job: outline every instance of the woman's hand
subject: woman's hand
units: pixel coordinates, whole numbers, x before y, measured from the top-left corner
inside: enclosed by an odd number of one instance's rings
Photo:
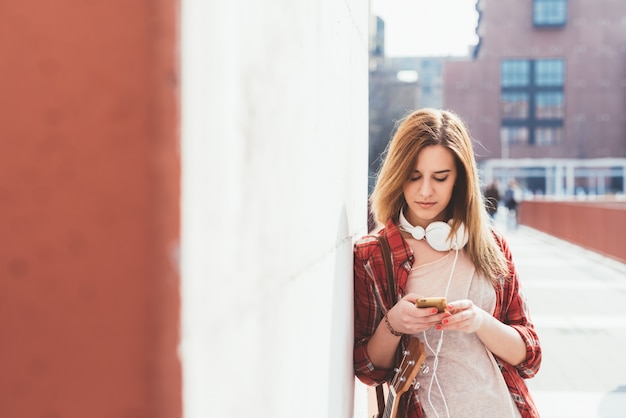
[[[446,318],[442,319],[442,323],[436,326],[436,330],[453,330],[468,333],[473,333],[481,328],[489,314],[477,306],[470,300],[460,300],[448,304],[448,311],[451,315]]]
[[[442,323],[442,319],[450,317],[450,313],[446,312],[438,313],[437,308],[416,308],[415,301],[422,296],[414,294],[407,294],[391,309],[388,312],[387,316],[389,323],[394,330],[406,334],[415,334],[424,331]]]

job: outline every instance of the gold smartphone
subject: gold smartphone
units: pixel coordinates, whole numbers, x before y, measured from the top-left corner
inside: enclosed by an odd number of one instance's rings
[[[437,308],[438,312],[442,312],[446,310],[447,306],[447,302],[445,297],[431,297],[429,298],[420,298],[416,300],[416,307],[420,308],[433,307]]]

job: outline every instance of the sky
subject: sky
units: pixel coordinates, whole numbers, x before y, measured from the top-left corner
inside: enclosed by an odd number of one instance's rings
[[[477,21],[477,14],[475,8],[476,0],[371,0],[371,13],[380,16],[385,22],[385,52],[387,56],[433,56],[466,55],[470,46],[477,44],[477,38],[475,32]]]

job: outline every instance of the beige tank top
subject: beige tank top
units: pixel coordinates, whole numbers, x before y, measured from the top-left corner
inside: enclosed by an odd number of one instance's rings
[[[454,331],[438,331],[434,328],[414,336],[424,342],[427,355],[425,363],[428,369],[418,373],[419,388],[417,394],[427,417],[462,417],[466,418],[477,417],[521,417],[509,393],[506,384],[493,356],[474,333],[470,334]],[[425,297],[445,296],[448,302],[469,298],[476,305],[486,311],[493,314],[496,300],[495,290],[487,279],[477,275],[473,263],[462,249],[458,255],[447,294],[448,282],[457,253],[453,250],[434,261],[415,267],[410,273],[407,285],[407,291]],[[441,344],[438,356],[436,354],[440,340]]]

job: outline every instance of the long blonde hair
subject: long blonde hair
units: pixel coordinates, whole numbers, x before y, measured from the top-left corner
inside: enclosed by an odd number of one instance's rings
[[[372,215],[378,224],[384,224],[391,219],[397,224],[400,211],[406,204],[402,189],[413,171],[419,154],[426,146],[439,145],[449,149],[453,154],[457,170],[457,176],[451,200],[445,210],[447,219],[452,219],[452,235],[463,222],[470,238],[466,249],[476,269],[494,282],[500,276],[508,273],[506,260],[491,231],[487,218],[472,142],[465,124],[460,117],[450,111],[426,108],[414,111],[401,120],[393,137],[386,150],[386,156],[380,169],[375,187],[370,197]]]

